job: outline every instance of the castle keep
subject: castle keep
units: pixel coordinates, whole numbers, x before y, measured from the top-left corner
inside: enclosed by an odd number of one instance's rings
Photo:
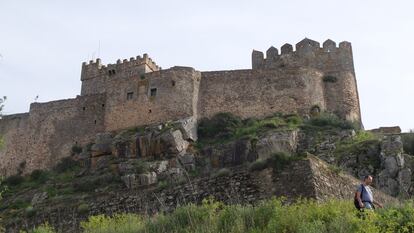
[[[338,47],[332,40],[325,41],[322,46],[317,42],[307,38],[297,43],[294,50],[292,45],[286,44],[281,47],[280,52],[274,46],[268,49],[265,56],[263,52],[252,51],[252,69],[202,72],[189,67],[176,66],[165,70],[156,65],[147,55],[118,61],[114,64],[103,65],[100,59],[82,64],[81,79],[82,83],[81,94],[73,99],[61,100],[44,103],[31,103],[29,113],[4,116],[0,121],[0,133],[4,138],[5,145],[0,151],[0,173],[4,175],[14,174],[20,169],[25,172],[52,167],[61,157],[69,156],[72,146],[77,144],[84,145],[94,138],[98,132],[115,131],[137,126],[159,123],[187,118],[195,121],[204,117],[210,117],[220,112],[230,112],[243,118],[262,117],[278,112],[306,115],[315,109],[332,112],[345,119],[361,123],[359,101],[355,76],[351,44],[347,42],[341,42]]]

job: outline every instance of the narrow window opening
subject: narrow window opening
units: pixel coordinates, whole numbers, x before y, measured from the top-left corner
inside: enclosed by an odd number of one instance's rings
[[[95,126],[97,122],[95,119],[94,122]]]
[[[81,108],[83,109],[84,112],[86,109],[86,107]]]
[[[102,104],[102,108],[106,107],[105,106],[105,104]]]
[[[149,109],[148,113],[151,113],[152,111],[153,110]]]
[[[172,82],[172,86],[175,86],[176,83],[173,79]]]
[[[110,76],[115,74],[116,73],[114,69],[110,70],[108,70],[108,73]]]
[[[157,88],[151,88],[150,92],[150,96],[152,97],[155,97],[157,93]]]
[[[131,100],[133,97],[133,92],[128,92],[127,95],[127,100]]]

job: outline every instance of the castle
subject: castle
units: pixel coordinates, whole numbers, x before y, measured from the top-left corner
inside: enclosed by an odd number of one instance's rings
[[[100,132],[115,131],[132,127],[188,118],[196,121],[201,118],[210,117],[220,112],[230,112],[243,118],[262,117],[278,112],[306,115],[313,111],[327,111],[332,112],[345,119],[361,123],[359,100],[355,76],[351,44],[347,42],[340,42],[338,48],[332,40],[325,41],[322,46],[317,42],[306,38],[295,45],[295,51],[292,45],[286,44],[282,46],[279,53],[278,49],[271,47],[266,51],[266,58],[263,52],[252,51],[252,69],[202,72],[189,67],[177,66],[163,70],[146,54],[121,61],[119,60],[114,64],[103,65],[100,59],[82,64],[81,79],[82,83],[81,94],[75,98],[44,103],[31,103],[29,112],[5,116],[0,121],[0,134],[4,139],[4,145],[0,152],[0,174],[5,175],[15,174],[19,169],[28,172],[37,169],[51,168],[60,158],[68,156],[73,145],[84,145],[89,142]]]

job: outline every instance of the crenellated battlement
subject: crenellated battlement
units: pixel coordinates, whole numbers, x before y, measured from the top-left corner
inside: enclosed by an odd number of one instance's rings
[[[263,52],[255,50],[252,53],[252,69],[271,69],[285,67],[312,67],[324,70],[328,70],[335,66],[335,68],[345,69],[346,70],[353,69],[352,52],[351,43],[344,41],[339,43],[338,47],[335,42],[329,39],[324,42],[321,47],[319,42],[306,38],[296,44],[295,47],[287,43],[280,47],[280,51],[276,48],[272,46],[266,51],[266,58]]]
[[[118,59],[116,63],[112,64],[103,65],[100,58],[94,60],[90,60],[89,63],[85,62],[82,63],[82,68],[81,79],[82,81],[95,78],[99,76],[114,75],[118,73],[134,69],[141,73],[146,73],[160,70],[161,69],[146,53],[141,56],[132,57],[128,60],[129,59]]]

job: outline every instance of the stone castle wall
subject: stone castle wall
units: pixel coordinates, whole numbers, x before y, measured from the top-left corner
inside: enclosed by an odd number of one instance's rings
[[[105,96],[101,95],[92,95],[94,96],[79,97],[75,99],[63,100],[46,103],[33,103],[30,109],[30,113],[7,116],[0,121],[0,131],[5,141],[4,146],[0,151],[0,171],[2,175],[9,175],[17,173],[20,170],[24,172],[28,172],[37,169],[44,169],[52,166],[63,157],[68,156],[73,145],[80,144],[87,144],[99,132],[104,131],[104,109],[101,105],[105,103]]]
[[[200,86],[199,113],[200,117],[210,117],[220,112],[230,112],[243,118],[254,117],[261,117],[272,114],[276,112],[308,114],[314,104],[325,110],[325,105],[324,92],[322,78],[322,73],[315,69],[310,68],[290,69],[278,69],[261,69],[209,72],[203,72]]]
[[[295,52],[292,45],[286,44],[281,48],[281,54],[272,46],[266,53],[266,59],[261,51],[252,51],[252,69],[243,70],[200,72],[188,67],[175,67],[163,70],[145,54],[141,57],[119,60],[114,64],[102,65],[100,59],[82,64],[81,80],[82,84],[81,95],[74,99],[55,101],[47,103],[32,103],[29,113],[7,116],[0,120],[0,135],[4,135],[5,147],[0,150],[0,170],[2,174],[15,174],[19,168],[25,172],[52,166],[62,157],[68,156],[73,145],[84,144],[98,132],[113,131],[144,125],[191,117],[195,119],[210,117],[219,112],[230,112],[244,118],[251,117],[261,117],[278,112],[308,114],[313,106],[318,106],[322,110],[333,112],[345,119],[361,122],[358,95],[350,43],[342,41],[337,48],[335,42],[328,40],[321,46],[315,41],[304,39],[296,45]]]
[[[140,75],[127,77],[111,78],[106,81],[107,97],[108,95],[105,116],[105,130],[110,131],[142,125],[164,122],[171,120],[176,120],[189,117],[196,115],[196,101],[198,94],[201,75],[200,72],[196,71],[192,68],[180,67],[174,67],[170,69],[158,71],[144,74],[145,76]]]

